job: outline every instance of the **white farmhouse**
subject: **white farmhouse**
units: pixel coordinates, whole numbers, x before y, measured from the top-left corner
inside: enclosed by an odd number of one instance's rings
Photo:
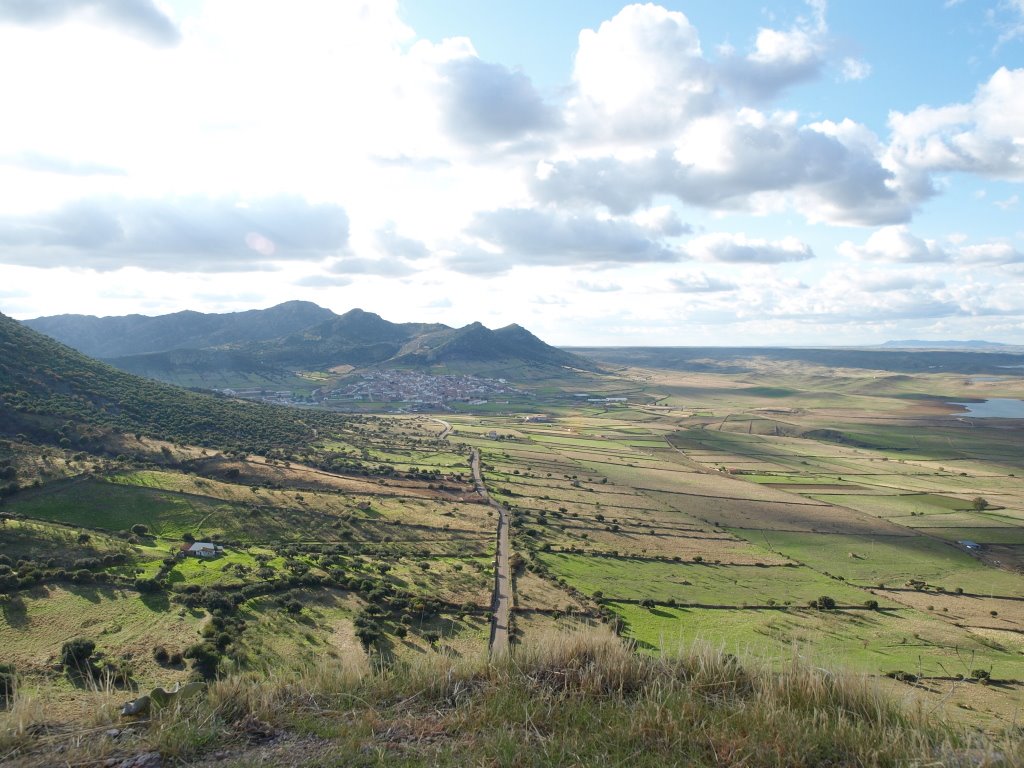
[[[212,558],[224,553],[223,547],[210,542],[200,542],[196,541],[186,548],[182,549],[187,556],[206,558]]]

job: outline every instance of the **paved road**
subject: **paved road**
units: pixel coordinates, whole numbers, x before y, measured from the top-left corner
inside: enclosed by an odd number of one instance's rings
[[[473,449],[471,460],[472,471],[477,491],[498,513],[495,583],[492,604],[493,614],[490,641],[490,652],[492,657],[507,654],[509,647],[509,625],[512,603],[512,584],[509,558],[510,548],[508,520],[506,510],[499,504],[490,498],[483,481],[480,468],[480,455],[478,449]]]

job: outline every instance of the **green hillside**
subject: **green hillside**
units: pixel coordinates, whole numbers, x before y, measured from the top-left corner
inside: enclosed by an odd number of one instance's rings
[[[66,421],[110,428],[179,442],[235,448],[264,452],[276,447],[294,447],[311,441],[318,426],[327,428],[345,423],[341,417],[321,412],[300,411],[277,406],[237,402],[227,398],[196,393],[137,377],[85,356],[0,313],[0,434],[13,435],[19,433],[73,440],[71,436],[55,437],[55,430]]]

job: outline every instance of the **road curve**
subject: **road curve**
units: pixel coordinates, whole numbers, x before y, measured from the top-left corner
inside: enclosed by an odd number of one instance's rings
[[[442,432],[437,435],[436,439],[441,440],[446,440],[453,430],[452,425],[448,422],[439,418],[431,417],[430,420],[439,424],[443,427]]]
[[[489,647],[492,658],[509,653],[509,627],[512,603],[512,583],[509,557],[510,547],[508,518],[505,508],[490,498],[483,481],[480,466],[480,454],[478,449],[473,448],[471,458],[471,466],[477,493],[495,509],[498,515],[497,544],[495,562],[495,582],[492,600],[492,621]]]

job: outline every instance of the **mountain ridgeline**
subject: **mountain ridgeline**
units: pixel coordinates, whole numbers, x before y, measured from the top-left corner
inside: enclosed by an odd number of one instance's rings
[[[264,310],[219,314],[206,314],[188,311],[153,317],[138,315],[107,317],[64,315],[27,320],[24,324],[93,357],[104,359],[119,368],[158,378],[169,378],[183,370],[230,370],[259,374],[284,369],[325,369],[338,366],[430,367],[492,372],[503,368],[556,369],[572,368],[595,370],[592,361],[550,346],[517,324],[491,330],[477,322],[458,329],[441,324],[389,322],[376,314],[357,309],[339,315],[309,302],[292,301]]]

